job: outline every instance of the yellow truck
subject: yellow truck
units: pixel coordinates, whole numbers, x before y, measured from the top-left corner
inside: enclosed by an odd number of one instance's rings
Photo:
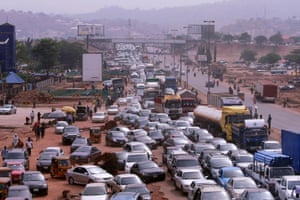
[[[268,138],[267,128],[263,119],[251,119],[250,111],[243,105],[239,105],[223,106],[220,108],[213,107],[206,105],[200,105],[195,108],[194,112],[195,120],[194,122],[202,128],[207,128],[209,132],[210,132],[216,136],[221,136],[225,138],[228,142],[232,142],[241,148],[253,151],[257,150],[261,142],[267,140]]]

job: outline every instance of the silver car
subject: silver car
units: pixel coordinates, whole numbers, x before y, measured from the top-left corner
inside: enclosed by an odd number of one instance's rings
[[[67,121],[58,121],[56,124],[55,129],[55,133],[58,134],[62,134],[65,127],[69,125]]]
[[[113,176],[105,170],[95,165],[79,165],[68,170],[66,174],[66,180],[67,180],[69,184],[83,184],[83,185],[87,184],[91,182],[103,182],[105,183],[110,182],[113,180]]]
[[[6,104],[1,107],[0,108],[0,114],[16,114],[17,109],[16,106],[15,106],[11,104]]]
[[[88,183],[80,194],[81,198],[81,200],[89,200],[94,199],[105,200],[109,199],[109,194],[108,189],[105,183]]]

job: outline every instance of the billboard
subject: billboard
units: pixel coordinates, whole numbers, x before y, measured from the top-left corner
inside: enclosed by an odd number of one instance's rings
[[[201,25],[201,37],[203,40],[207,40],[214,39],[215,29],[215,25],[213,24],[204,24],[206,25]]]
[[[93,36],[97,37],[104,36],[104,25],[100,24],[81,24],[83,25],[78,25],[78,36]]]
[[[190,35],[194,34],[194,35],[198,34],[199,36],[201,33],[201,25],[197,24],[189,24],[187,28],[187,34]]]
[[[83,54],[82,65],[82,80],[85,81],[102,81],[102,54],[96,53],[86,53],[88,54]]]

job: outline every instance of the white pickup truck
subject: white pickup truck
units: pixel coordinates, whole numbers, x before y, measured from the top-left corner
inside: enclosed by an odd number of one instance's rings
[[[300,175],[292,175],[290,176],[283,176],[280,182],[276,182],[275,185],[275,195],[279,197],[280,200],[294,199],[292,196],[292,192],[295,187],[296,186],[300,186]]]

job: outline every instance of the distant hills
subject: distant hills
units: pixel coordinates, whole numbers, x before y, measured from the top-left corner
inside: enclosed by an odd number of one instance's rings
[[[36,13],[17,11],[8,11],[0,10],[0,22],[8,22],[16,26],[17,31],[17,37],[22,39],[28,37],[36,38],[43,37],[55,37],[59,38],[76,37],[76,28],[78,24],[87,23],[100,23],[105,25],[105,32],[107,37],[127,36],[130,33],[135,36],[147,36],[168,33],[172,29],[179,29],[178,34],[186,32],[183,27],[189,24],[203,24],[203,20],[215,20],[217,30],[224,33],[239,34],[246,31],[252,35],[264,35],[269,36],[279,31],[284,35],[288,36],[295,35],[300,35],[300,18],[299,13],[300,1],[298,0],[234,0],[228,0],[222,2],[198,5],[199,6],[192,6],[143,10],[139,9],[129,10],[116,7],[109,7],[97,10],[93,13],[89,13],[69,16],[57,15],[48,15],[41,13]]]

